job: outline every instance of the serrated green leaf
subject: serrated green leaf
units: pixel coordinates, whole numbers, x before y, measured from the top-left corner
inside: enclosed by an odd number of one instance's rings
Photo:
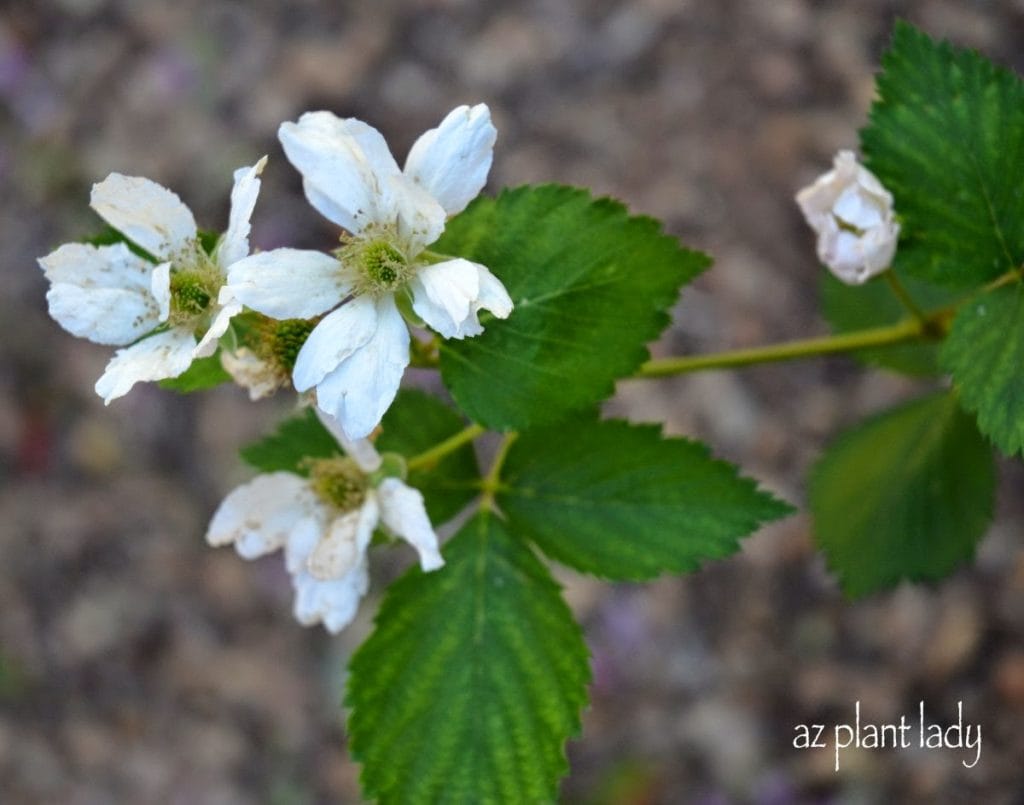
[[[825,271],[821,291],[823,312],[835,332],[842,333],[895,324],[909,315],[883,277],[876,277],[864,285],[852,286],[844,284]],[[853,353],[854,357],[869,365],[882,367],[910,375],[937,375],[943,373],[938,364],[938,344],[934,342],[914,342],[882,348],[866,349]],[[901,282],[919,307],[926,311],[937,310],[955,301],[958,295],[948,289],[911,278],[901,277]]]
[[[971,557],[993,514],[995,475],[993,455],[971,418],[960,410],[954,395],[945,391],[908,403],[869,419],[836,439],[812,471],[809,494],[816,538],[847,595],[857,596],[897,584],[901,580],[937,580]]]
[[[1005,455],[1012,456],[1024,450],[1024,284],[1016,282],[980,296],[960,307],[941,352],[942,366],[952,374],[959,390],[964,408],[977,414],[978,427]]]
[[[738,539],[752,532],[761,524],[792,512],[791,507],[758,490],[754,482],[739,476],[734,466],[711,458],[705,445],[681,438],[662,438],[659,426],[638,426],[619,421],[581,421],[523,433],[511,448],[504,465],[498,500],[513,529],[534,541],[547,555],[579,570],[612,579],[639,581],[662,573],[694,570],[705,560],[723,557],[739,549]]]
[[[240,454],[243,460],[254,468],[263,472],[285,471],[307,476],[308,470],[304,463],[306,458],[324,458],[339,455],[342,451],[334,438],[321,423],[312,408],[307,408],[300,415],[283,421],[275,432],[241,449]]]
[[[649,357],[645,344],[657,337],[670,320],[666,312],[677,299],[679,288],[711,264],[707,256],[681,248],[676,240],[662,234],[658,223],[649,218],[629,216],[624,206],[610,199],[593,199],[585,190],[549,185],[504,191],[497,199],[480,198],[450,222],[435,250],[482,263],[501,279],[516,305],[509,319],[502,321],[482,315],[485,332],[477,337],[441,343],[441,375],[455,399],[474,421],[500,431],[556,422],[572,412],[587,409],[613,392],[615,379],[631,374]]]
[[[376,630],[352,658],[346,702],[352,709],[348,725],[353,756],[363,764],[362,780],[366,794],[384,804],[451,803],[536,803],[556,800],[559,778],[568,770],[563,743],[578,732],[590,674],[582,634],[550,574],[524,543],[514,540],[495,517],[481,512],[444,547],[446,567],[427,575],[416,567],[389,588],[376,620]]]
[[[188,393],[213,388],[232,379],[223,367],[218,353],[208,357],[195,359],[187,370],[177,377],[161,380],[158,385],[162,388],[182,393]]]
[[[396,452],[410,458],[428,449],[461,431],[467,425],[458,413],[435,397],[418,390],[402,389],[382,420],[382,430],[377,442],[378,450]],[[465,507],[479,492],[478,484],[480,476],[473,446],[467,443],[429,468],[409,472],[408,483],[421,491],[425,496],[428,514],[435,527],[450,519]]]
[[[897,23],[891,48],[882,59],[883,71],[877,79],[878,100],[872,106],[869,125],[860,135],[868,166],[893,194],[903,229],[894,265],[909,275],[960,288],[976,286],[1024,262],[1024,101],[1024,85],[1014,73],[996,66],[975,52],[956,49],[946,43],[938,43],[908,24]]]

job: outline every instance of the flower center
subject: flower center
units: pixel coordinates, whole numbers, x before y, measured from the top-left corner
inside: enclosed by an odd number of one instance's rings
[[[385,241],[375,241],[368,245],[362,257],[362,269],[367,278],[379,285],[392,291],[399,280],[405,272],[407,265],[405,258],[397,248]]]
[[[189,317],[202,313],[209,305],[213,295],[213,289],[209,287],[202,275],[194,271],[180,271],[171,274],[171,287],[172,311],[180,316]]]
[[[170,324],[175,325],[193,323],[210,308],[224,282],[223,274],[198,242],[196,242],[175,258],[172,266],[170,280],[171,303]]]
[[[368,485],[366,476],[352,459],[344,457],[314,459],[307,462],[310,480],[314,490],[322,500],[344,512],[355,510],[361,506],[365,500]]]
[[[343,238],[342,245],[335,253],[341,263],[349,269],[354,269],[357,275],[355,290],[357,294],[367,293],[376,296],[394,293],[412,277],[414,267],[405,250],[400,246],[398,234],[394,226],[376,226],[358,236]]]

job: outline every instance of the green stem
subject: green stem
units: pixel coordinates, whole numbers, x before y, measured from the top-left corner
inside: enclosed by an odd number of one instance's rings
[[[893,270],[889,269],[883,273],[892,291],[906,310],[915,318],[919,321],[924,322],[929,318],[916,303],[909,292]]]
[[[931,337],[930,333],[932,322],[931,318],[920,320],[913,318],[891,325],[830,336],[819,337],[732,351],[703,355],[665,358],[652,360],[642,366],[634,378],[656,378],[703,370],[738,367],[856,351],[867,348],[892,345]]]
[[[435,264],[450,261],[457,258],[450,255],[441,254],[428,249],[420,252],[417,256],[417,261],[429,264]]]
[[[480,509],[486,511],[493,509],[495,495],[500,487],[500,473],[512,445],[519,436],[515,431],[507,433],[500,445],[487,475],[483,480],[480,486],[483,493],[481,498]]]
[[[990,292],[1010,283],[1016,281],[1021,281],[1024,277],[1022,274],[1024,267],[1012,269],[986,285],[981,290],[982,294]]]
[[[485,428],[477,424],[472,424],[445,440],[435,445],[429,449],[409,459],[406,465],[409,471],[427,468],[435,464],[443,458],[486,432]]]

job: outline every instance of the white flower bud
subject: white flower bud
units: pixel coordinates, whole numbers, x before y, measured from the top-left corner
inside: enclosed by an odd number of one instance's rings
[[[817,234],[817,253],[820,260],[845,284],[859,285],[888,268],[895,252],[900,228],[894,217],[892,196],[872,173],[858,163],[853,152],[844,150],[836,155],[833,169],[799,192],[795,198],[809,224]]]

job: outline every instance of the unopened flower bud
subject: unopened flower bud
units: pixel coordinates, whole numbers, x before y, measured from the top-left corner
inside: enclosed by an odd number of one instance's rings
[[[837,278],[848,284],[859,285],[888,268],[895,252],[900,229],[893,212],[893,197],[873,174],[858,163],[854,153],[843,150],[836,155],[833,169],[799,192],[795,198],[809,224],[817,234],[817,255]]]

